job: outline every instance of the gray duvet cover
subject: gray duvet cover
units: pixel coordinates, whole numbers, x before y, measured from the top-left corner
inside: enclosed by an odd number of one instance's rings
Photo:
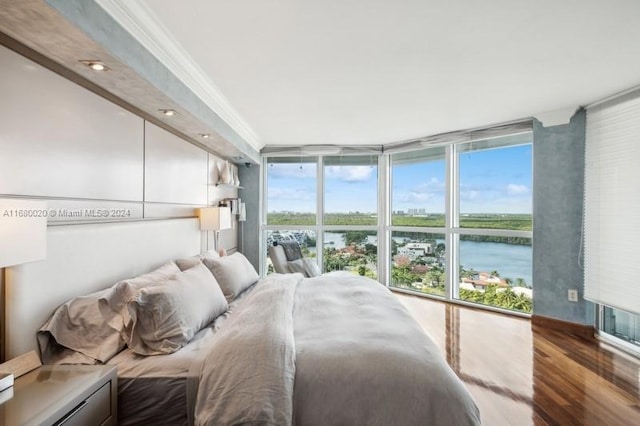
[[[375,281],[363,277],[327,275],[304,279],[300,274],[270,275],[259,283],[238,312],[222,329],[203,365],[196,401],[195,420],[197,425],[290,425],[480,425],[479,411],[463,384],[445,362],[436,347],[406,310],[388,289]]]

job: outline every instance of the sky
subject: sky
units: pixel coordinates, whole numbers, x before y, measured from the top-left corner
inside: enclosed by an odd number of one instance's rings
[[[460,153],[460,213],[532,213],[532,146],[529,145]],[[392,211],[407,211],[411,208],[424,209],[428,213],[444,213],[445,177],[445,161],[443,159],[412,164],[394,165],[392,173]],[[377,166],[346,166],[325,166],[325,212],[375,212],[377,208]],[[316,202],[316,163],[275,164],[268,165],[268,212],[281,211],[314,212]]]

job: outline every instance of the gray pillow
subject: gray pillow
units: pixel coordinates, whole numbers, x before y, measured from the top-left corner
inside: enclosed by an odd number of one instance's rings
[[[205,258],[216,258],[220,257],[216,251],[212,250],[208,250],[202,254],[193,256],[188,258],[174,260],[176,264],[181,271],[184,271],[193,267],[200,263]]]
[[[124,348],[125,341],[121,338],[120,332],[109,326],[108,321],[113,319],[114,313],[109,317],[105,318],[99,308],[98,300],[106,296],[112,289],[108,289],[88,295],[74,298],[59,307],[48,321],[39,331],[37,336],[41,352],[46,363],[57,351],[56,344],[80,353],[86,356],[104,363]]]
[[[131,318],[127,308],[127,304],[138,292],[142,288],[160,283],[180,272],[180,270],[174,262],[169,262],[154,271],[118,282],[98,300],[99,308],[105,319],[112,328],[122,334],[124,341],[129,339],[128,335],[131,325]]]
[[[226,299],[229,303],[235,299],[240,293],[259,280],[259,276],[249,261],[240,253],[237,252],[231,255],[215,258],[204,258],[203,262],[215,277]]]
[[[180,270],[180,271],[184,271],[198,265],[198,264],[202,263],[200,255],[196,255],[188,258],[178,259],[174,261]]]
[[[302,274],[307,277],[315,277],[320,275],[320,270],[317,263],[316,259],[310,258],[303,258],[292,261],[287,262],[287,265],[292,272],[298,272]]]
[[[173,353],[188,343],[197,332],[227,310],[228,305],[214,277],[204,265],[200,264],[176,275],[159,284],[143,288],[137,294],[128,304],[128,309],[132,319],[132,325],[130,337],[127,343],[131,350],[142,355],[151,355]]]

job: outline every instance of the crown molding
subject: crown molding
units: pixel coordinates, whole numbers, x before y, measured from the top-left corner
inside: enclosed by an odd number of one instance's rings
[[[259,151],[264,145],[258,136],[206,74],[160,21],[151,9],[143,2],[132,2],[124,0],[95,0],[98,5],[139,42],[213,111],[242,137],[246,142]]]

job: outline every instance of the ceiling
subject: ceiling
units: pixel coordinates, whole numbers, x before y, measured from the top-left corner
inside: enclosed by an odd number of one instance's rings
[[[242,142],[244,151],[271,145],[373,145],[397,142],[446,132],[505,123],[560,109],[572,110],[618,92],[640,85],[640,3],[636,0],[489,0],[485,1],[405,0],[325,0],[320,2],[284,0],[180,0],[94,0],[106,14],[154,56],[233,132],[223,129],[220,137]],[[118,39],[101,33],[84,15],[91,15],[81,0],[45,0],[116,59],[148,82],[135,58],[112,47]],[[186,117],[193,113],[197,122],[215,129],[221,125],[183,102]]]
[[[262,144],[380,144],[525,118],[539,113],[581,105],[640,84],[640,3],[636,0],[535,0],[450,1],[442,0],[326,0],[317,2],[288,0],[199,1],[195,0],[146,0],[138,12],[147,14],[140,22],[152,20],[177,44],[214,84],[258,136]]]

